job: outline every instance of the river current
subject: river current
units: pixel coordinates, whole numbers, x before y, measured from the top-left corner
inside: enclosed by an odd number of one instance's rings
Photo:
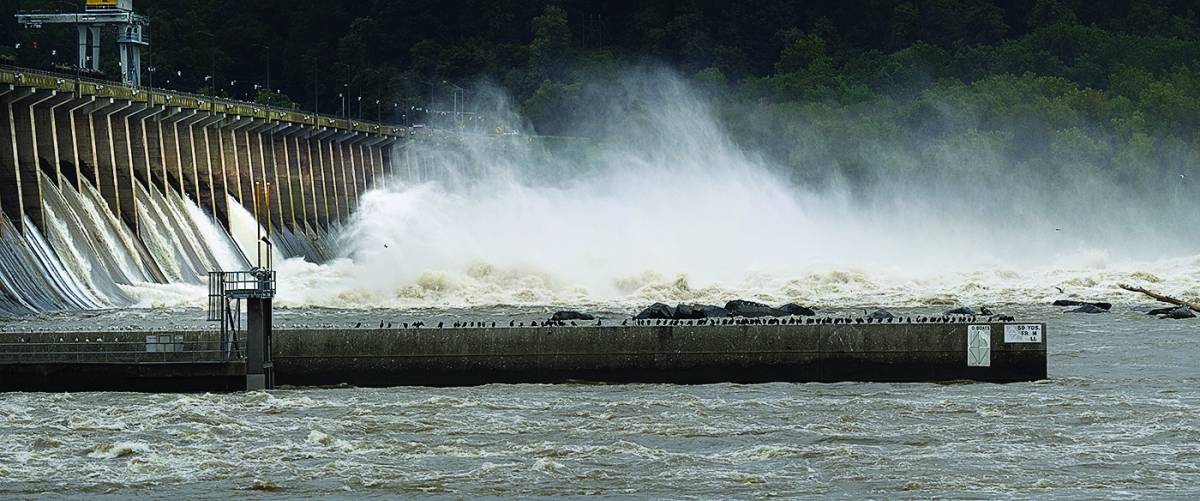
[[[225,498],[232,495],[293,496],[520,496],[710,497],[959,498],[1194,498],[1200,495],[1200,377],[1197,321],[1158,320],[1118,304],[1109,315],[1071,315],[1046,306],[1009,307],[1021,319],[1044,319],[1048,324],[1049,380],[1014,384],[887,384],[865,383],[729,385],[494,385],[466,388],[297,388],[230,394],[0,393],[0,495]],[[366,321],[403,314],[395,311],[280,311],[281,324]],[[103,312],[81,323],[124,321],[143,323],[155,312]],[[481,317],[502,318],[535,314],[501,308],[474,312]],[[40,319],[48,324],[71,326],[65,314]],[[199,310],[178,310],[166,317],[198,318]],[[32,318],[18,328],[40,328]]]

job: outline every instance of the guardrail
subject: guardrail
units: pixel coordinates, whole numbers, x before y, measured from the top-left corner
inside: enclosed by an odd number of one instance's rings
[[[192,362],[220,362],[240,360],[245,351],[245,341],[229,345],[223,344],[217,335],[209,335],[210,339],[203,338],[204,334],[146,334],[142,342],[122,340],[114,336],[112,342],[101,336],[81,341],[75,339],[59,341],[48,341],[41,337],[7,339],[0,343],[0,363],[169,363]]]

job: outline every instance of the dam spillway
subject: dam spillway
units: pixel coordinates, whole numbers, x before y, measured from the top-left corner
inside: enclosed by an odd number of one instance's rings
[[[323,239],[347,220],[363,193],[380,185],[393,169],[393,150],[412,135],[403,127],[157,89],[136,88],[16,68],[0,68],[0,271],[0,313],[14,314],[49,310],[124,306],[130,302],[119,284],[199,282],[209,269],[245,269],[247,252],[239,248],[232,234],[241,213],[268,224],[276,248],[283,257],[299,256],[318,263],[333,255]],[[254,203],[256,187],[270,184],[269,199],[259,206]]]

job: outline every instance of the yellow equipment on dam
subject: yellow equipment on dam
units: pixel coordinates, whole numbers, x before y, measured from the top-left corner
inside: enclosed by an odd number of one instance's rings
[[[132,0],[86,0],[85,6],[88,10],[99,9],[117,9],[129,11],[133,10]]]

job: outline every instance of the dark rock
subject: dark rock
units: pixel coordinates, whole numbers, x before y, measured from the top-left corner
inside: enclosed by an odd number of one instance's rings
[[[1074,309],[1066,311],[1066,313],[1080,313],[1091,314],[1104,313],[1108,312],[1108,309],[1102,308],[1098,305],[1085,303]]]
[[[974,311],[969,307],[965,306],[962,306],[957,308],[949,310],[944,313],[946,315],[975,315]]]
[[[813,309],[793,303],[789,303],[784,305],[783,305],[776,309],[778,312],[786,316],[813,316],[816,314]]]
[[[663,303],[654,303],[643,311],[637,314],[634,318],[639,320],[650,319],[673,319],[675,314],[675,309]]]
[[[699,304],[680,304],[675,309],[674,318],[683,320],[690,319],[719,318],[729,317],[730,313],[725,309],[718,306]]]
[[[985,307],[981,307],[980,310],[980,315],[989,316],[995,315],[994,314],[989,308]]]
[[[897,318],[893,314],[886,310],[882,309],[878,309],[872,312],[866,316],[873,320],[885,320]]]
[[[1176,307],[1164,307],[1166,308],[1149,309],[1145,311],[1149,315],[1166,315],[1172,312],[1178,308]]]
[[[1057,300],[1052,304],[1055,306],[1060,306],[1064,307],[1071,306],[1078,306],[1091,305],[1106,311],[1111,309],[1112,304],[1105,302],[1088,302],[1072,300]]]
[[[588,320],[595,320],[595,316],[577,311],[564,310],[566,311],[559,311],[554,313],[550,320],[553,321]]]
[[[1183,319],[1194,318],[1197,316],[1187,307],[1182,306],[1177,308],[1172,309],[1169,313],[1162,317],[1166,319]]]
[[[734,300],[729,302],[723,307],[729,312],[731,316],[738,317],[746,317],[748,318],[770,316],[780,316],[779,311],[764,304],[742,300]]]

